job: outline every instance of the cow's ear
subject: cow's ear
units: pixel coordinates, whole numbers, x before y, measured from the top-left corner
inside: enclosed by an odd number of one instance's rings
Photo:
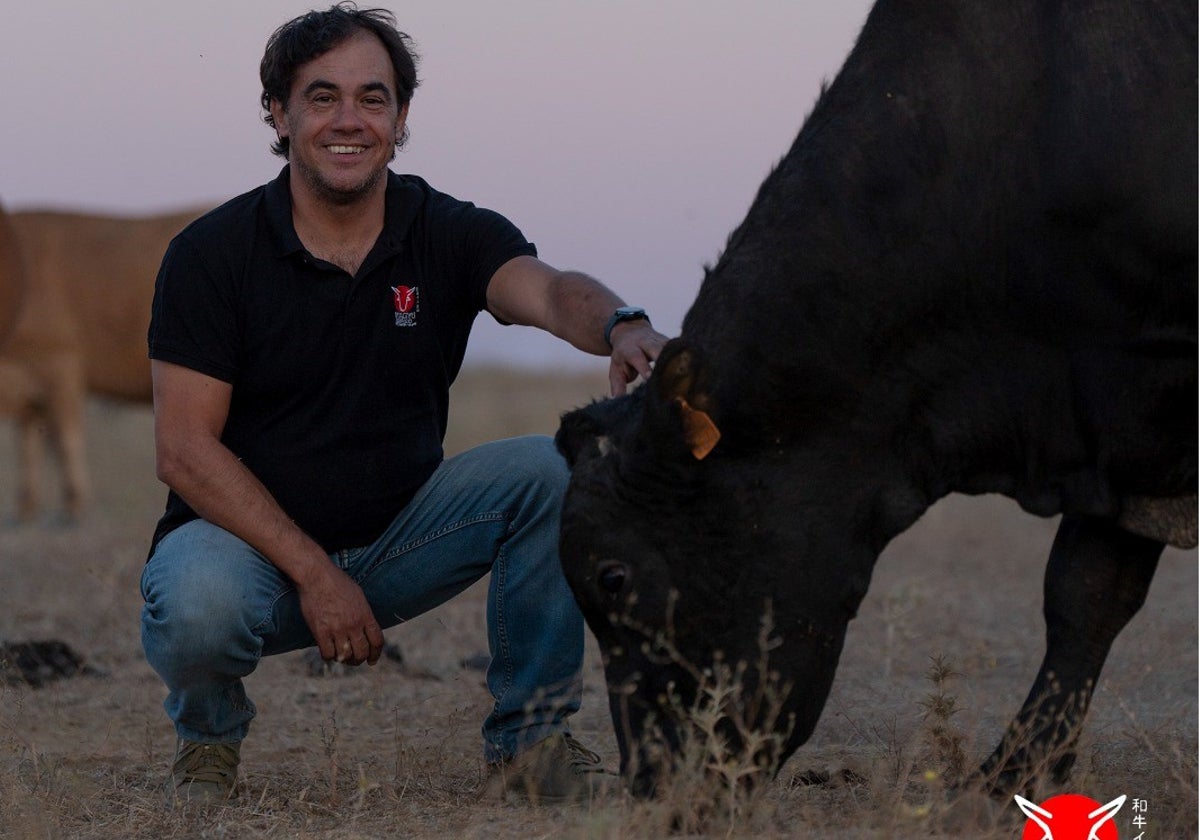
[[[698,460],[703,460],[717,444],[721,436],[720,431],[708,413],[691,407],[684,398],[677,398],[685,440],[694,458]]]
[[[713,450],[722,435],[712,417],[714,407],[712,398],[705,381],[705,365],[700,351],[680,339],[673,339],[664,348],[657,361],[649,386],[653,393],[652,399],[660,423],[671,423],[682,437],[693,458],[701,461]]]
[[[555,438],[556,446],[571,468],[582,462],[606,455],[615,448],[611,441],[623,421],[630,417],[634,409],[636,395],[598,401],[579,409],[564,413],[560,419],[560,426]]]

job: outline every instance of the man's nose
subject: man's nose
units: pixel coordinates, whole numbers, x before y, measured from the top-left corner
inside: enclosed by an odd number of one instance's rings
[[[339,103],[334,115],[333,126],[339,129],[352,129],[360,127],[363,123],[361,116],[355,102],[346,100]]]

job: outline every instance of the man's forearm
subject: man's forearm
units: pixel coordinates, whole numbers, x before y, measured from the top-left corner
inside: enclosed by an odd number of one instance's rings
[[[329,563],[325,551],[288,517],[267,489],[233,453],[217,440],[190,441],[178,457],[165,456],[160,446],[160,477],[204,519],[234,534],[255,548],[301,588],[320,565]]]
[[[377,662],[383,648],[383,634],[360,587],[330,560],[325,550],[293,523],[264,486],[220,441],[207,437],[189,444],[186,458],[160,458],[160,476],[206,520],[238,536],[259,551],[296,585],[302,613],[323,658],[353,664]],[[160,445],[160,455],[171,447]]]
[[[617,308],[624,305],[624,301],[600,282],[583,273],[574,271],[565,271],[560,274],[551,296],[550,331],[582,351],[602,356],[610,355],[612,348],[604,341],[604,326]]]

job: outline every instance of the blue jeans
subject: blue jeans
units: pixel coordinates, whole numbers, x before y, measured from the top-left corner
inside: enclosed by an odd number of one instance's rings
[[[532,436],[486,444],[445,461],[373,545],[333,553],[329,558],[360,585],[381,627],[389,627],[442,604],[491,571],[487,611],[488,639],[492,659],[486,681],[496,703],[483,725],[486,761],[507,759],[544,737],[567,729],[566,719],[580,707],[583,621],[561,569],[557,551],[560,506],[569,471],[548,437]],[[244,690],[243,678],[254,670],[260,658],[314,645],[292,582],[250,545],[210,523],[197,519],[169,533],[156,547],[142,574],[142,640],[147,659],[170,689],[164,706],[180,737],[209,744],[244,739],[256,709]]]

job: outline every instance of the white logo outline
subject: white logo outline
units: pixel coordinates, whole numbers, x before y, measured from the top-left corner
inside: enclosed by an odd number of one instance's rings
[[[1019,795],[1014,795],[1014,800],[1022,812],[1042,829],[1044,835],[1038,840],[1073,840],[1070,838],[1054,838],[1049,821],[1055,817],[1052,813]],[[1091,824],[1089,833],[1085,840],[1099,840],[1098,832],[1100,827],[1114,818],[1127,799],[1127,795],[1122,795],[1087,814],[1088,820],[1093,820],[1100,815],[1100,819]]]

